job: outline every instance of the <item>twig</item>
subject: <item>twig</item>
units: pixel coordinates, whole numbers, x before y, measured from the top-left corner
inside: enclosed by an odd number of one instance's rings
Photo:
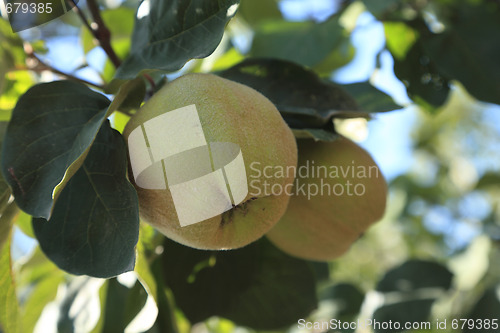
[[[73,4],[73,9],[80,18],[83,23],[85,26],[94,37],[95,39],[95,35],[94,30],[90,25],[85,15],[85,13],[83,13],[77,5],[74,0],[68,0],[71,1]]]
[[[99,41],[100,45],[106,53],[115,67],[118,68],[122,62],[114,51],[111,45],[111,35],[110,31],[106,26],[100,14],[100,11],[96,0],[87,0],[87,5],[90,11],[96,26],[94,29],[94,33],[95,38]]]
[[[105,52],[108,56],[110,60],[117,69],[120,65],[121,61],[115,52],[111,45],[111,34],[109,30],[102,19],[98,5],[95,0],[87,0],[87,5],[92,16],[93,21],[94,22],[90,23],[84,13],[78,7],[74,0],[67,0],[72,2],[74,11],[78,14],[86,28],[90,31],[93,36],[98,42],[100,46]]]
[[[27,69],[34,71],[38,73],[43,72],[41,71],[47,70],[53,73],[71,80],[75,81],[92,86],[101,90],[104,90],[104,86],[77,77],[68,73],[63,72],[57,69],[46,63],[35,54],[33,48],[29,43],[25,43],[24,46],[25,52],[28,58],[27,61]]]

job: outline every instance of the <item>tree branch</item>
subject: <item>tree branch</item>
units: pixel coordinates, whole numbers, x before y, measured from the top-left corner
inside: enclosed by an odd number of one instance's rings
[[[92,86],[101,90],[104,90],[104,86],[77,77],[68,73],[63,72],[57,69],[46,63],[35,54],[33,48],[30,44],[26,43],[25,42],[24,47],[27,58],[27,69],[39,73],[45,70],[47,70],[53,73],[68,79]]]
[[[83,13],[77,5],[74,0],[68,0],[73,3],[73,9],[80,18],[83,23],[85,26],[94,37],[95,39],[96,37],[95,38],[94,28],[93,30],[89,23],[86,16],[85,17],[85,13]]]
[[[93,36],[98,42],[100,46],[105,52],[108,56],[110,60],[117,69],[120,65],[121,61],[115,52],[111,45],[111,34],[109,30],[106,26],[100,14],[100,11],[97,2],[94,0],[87,0],[87,5],[92,16],[93,22],[90,24],[87,18],[77,5],[74,0],[67,0],[72,2],[75,11],[79,16],[83,23]]]
[[[121,61],[114,51],[111,45],[111,35],[110,31],[106,26],[100,14],[100,11],[96,0],[87,0],[87,5],[90,11],[94,21],[95,25],[96,25],[94,29],[95,34],[94,35],[99,42],[101,46],[108,56],[115,67],[117,68],[121,65]]]

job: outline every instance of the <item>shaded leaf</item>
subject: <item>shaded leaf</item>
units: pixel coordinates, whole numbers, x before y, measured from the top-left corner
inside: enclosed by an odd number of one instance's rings
[[[398,0],[363,0],[362,2],[366,7],[375,17],[380,18],[384,18],[385,15],[389,13],[394,12],[398,7],[399,3],[402,1]]]
[[[179,0],[165,1],[151,0],[142,2],[137,12],[132,40],[131,53],[117,71],[115,77],[119,79],[132,79],[142,72],[148,70],[175,71],[183,67],[188,60],[203,58],[211,54],[221,41],[225,26],[235,13],[239,0],[193,0],[188,2]]]
[[[116,106],[116,109],[120,111],[127,112],[131,110],[137,110],[140,106],[143,101],[146,94],[146,84],[142,76],[135,79],[127,82],[126,84],[121,86],[122,90],[120,93],[119,91],[120,96],[118,96],[122,99],[120,104]],[[121,94],[123,94],[123,99],[121,95]]]
[[[108,99],[102,95],[91,90],[84,85],[69,81],[58,81],[34,86],[25,93],[19,100],[15,108],[3,142],[1,165],[3,176],[11,187],[17,203],[20,208],[31,215],[37,217],[49,218],[57,195],[80,165],[106,116],[106,109],[109,103]]]
[[[464,328],[463,333],[489,333],[498,332],[498,318],[500,318],[500,300],[498,288],[492,288],[485,291],[472,310],[465,318],[476,320],[474,325],[470,326],[466,324]],[[491,325],[487,328],[478,328],[480,323],[485,324],[487,319]],[[495,328],[491,321],[493,319],[497,319],[497,324]],[[463,322],[460,322],[459,325],[461,326]]]
[[[58,315],[55,321],[53,318],[52,330],[46,329],[47,331],[58,332],[76,332],[80,330],[86,332],[91,328],[90,324],[96,321],[88,312],[95,311],[100,311],[101,309],[97,308],[99,295],[101,290],[107,281],[100,279],[96,279],[89,277],[74,277],[65,284],[64,288],[60,288],[55,306]],[[47,320],[47,324],[51,321]]]
[[[8,201],[10,197],[11,192],[1,173],[0,174],[0,214],[6,206]],[[8,123],[3,121],[0,121],[0,145],[2,144]],[[0,158],[1,156],[1,151],[0,153]]]
[[[106,123],[101,129],[89,153],[82,166],[63,190],[54,210],[54,215],[50,221],[38,218],[33,219],[33,229],[44,253],[62,269],[77,275],[84,274],[96,277],[111,277],[133,269],[135,261],[135,248],[138,238],[139,225],[137,193],[126,177],[127,160],[125,143],[121,135]]]
[[[404,292],[414,291],[423,288],[442,288],[446,290],[450,288],[453,276],[453,274],[445,267],[439,263],[420,260],[409,260],[401,265],[388,271],[382,279],[377,284],[376,290],[383,292],[399,291]]]
[[[307,22],[272,21],[261,24],[255,32],[255,34],[250,52],[251,56],[256,57],[274,58],[279,59],[286,60],[310,67],[317,65],[327,58],[348,37],[343,28],[339,23],[337,15],[322,23]]]
[[[490,172],[485,174],[481,177],[476,185],[476,188],[481,189],[494,188],[499,186],[500,184],[500,174],[492,172]]]
[[[165,279],[162,258],[158,257],[152,262],[150,266],[157,286],[159,286],[155,299],[158,307],[158,314],[155,322],[152,328],[149,332],[171,332],[175,333],[178,332],[175,313],[175,308],[172,293],[165,285]]]
[[[413,324],[412,323],[420,324],[428,320],[434,299],[419,299],[407,301],[382,306],[376,310],[373,316],[374,321],[378,322],[378,325],[373,325],[374,332],[379,333],[412,331],[404,329],[407,323]],[[387,326],[390,322],[393,329],[388,329]]]
[[[314,272],[316,277],[316,281],[319,283],[328,281],[330,278],[330,272],[329,268],[328,263],[323,262],[311,261],[310,264]]]
[[[498,43],[498,31],[500,31],[500,4],[493,2],[487,5],[481,2],[475,3],[460,1],[454,7],[451,23],[444,32],[438,34],[422,33],[422,39],[423,47],[437,67],[439,71],[449,78],[459,80],[465,87],[471,95],[480,100],[492,103],[500,104],[500,53],[500,43]]]
[[[292,131],[296,139],[306,139],[311,138],[315,140],[316,141],[327,141],[331,142],[335,141],[338,137],[338,134],[334,133],[321,129],[309,129],[305,128],[307,129],[293,129]]]
[[[422,43],[418,40],[408,51],[405,58],[401,60],[397,58],[394,59],[394,72],[399,79],[405,84],[409,97],[415,102],[429,111],[433,112],[439,107],[443,105],[446,101],[450,90],[449,85],[450,78],[442,74],[436,64],[426,53],[423,48]]]
[[[360,110],[367,112],[384,112],[396,110],[403,107],[397,104],[396,104],[390,96],[379,90],[372,85],[368,82],[362,82],[358,83],[344,85],[340,86],[355,99],[358,104]]]
[[[267,239],[264,238],[241,249],[229,251],[202,251],[189,248],[167,240],[163,257],[166,282],[173,292],[176,303],[192,323],[199,322],[216,315],[232,320],[237,324],[261,330],[282,328],[295,322],[300,318],[304,318],[316,307],[315,276],[307,262],[286,255],[274,247]]]
[[[124,332],[127,326],[135,317],[144,306],[147,299],[147,293],[139,282],[136,282],[132,288],[130,289],[122,285],[115,279],[110,279],[108,282],[106,298],[106,304],[103,310],[104,323],[103,325],[102,332],[111,333],[120,333]]]
[[[355,49],[350,40],[351,39],[343,38],[333,51],[327,56],[319,63],[312,68],[320,77],[326,78],[330,77],[333,71],[342,67],[346,65],[353,60],[355,53]]]
[[[336,305],[336,318],[342,319],[347,318],[351,318],[359,313],[362,304],[364,299],[364,294],[355,286],[351,284],[347,283],[340,283],[335,285],[327,287],[320,292],[320,300],[325,301],[323,300],[333,301]]]
[[[289,126],[295,129],[314,128],[320,128],[331,129],[331,119],[335,116],[359,116],[358,107],[354,99],[340,87],[330,82],[323,81],[312,71],[294,63],[275,59],[247,59],[239,64],[218,74],[223,77],[249,86],[260,92],[274,103]]]

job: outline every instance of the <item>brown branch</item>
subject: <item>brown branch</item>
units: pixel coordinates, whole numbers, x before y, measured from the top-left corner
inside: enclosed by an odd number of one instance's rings
[[[94,30],[90,25],[85,14],[86,13],[83,13],[77,5],[74,0],[68,0],[73,3],[73,9],[80,18],[83,23],[85,26],[94,37],[95,38],[96,38],[95,35]]]
[[[47,70],[62,77],[88,85],[92,86],[101,90],[104,90],[104,86],[77,77],[71,74],[63,72],[57,69],[46,63],[35,54],[33,48],[30,44],[26,43],[25,42],[24,47],[27,58],[27,69],[39,73],[45,70]]]
[[[111,32],[106,26],[100,14],[100,11],[96,0],[87,0],[87,5],[90,11],[94,21],[95,25],[94,29],[95,33],[95,38],[99,41],[100,45],[106,53],[115,67],[116,68],[120,67],[121,61],[117,55],[114,51],[111,45]]]
[[[105,52],[110,60],[117,69],[120,65],[121,61],[115,52],[111,45],[111,35],[110,31],[106,26],[100,14],[100,11],[98,5],[95,0],[87,0],[87,5],[92,16],[93,22],[90,24],[87,18],[77,5],[74,0],[67,0],[73,2],[73,10],[78,14],[86,28],[90,31],[94,38],[99,44],[99,45]]]

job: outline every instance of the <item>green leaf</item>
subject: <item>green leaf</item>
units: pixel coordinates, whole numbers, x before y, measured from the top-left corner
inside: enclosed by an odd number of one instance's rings
[[[10,236],[7,242],[2,246],[0,248],[0,320],[0,330],[2,330],[6,333],[13,333],[22,332],[20,325],[19,306],[17,301],[15,284],[12,270],[11,255],[10,246],[11,248]]]
[[[388,14],[394,15],[395,9],[397,9],[401,2],[400,0],[363,0],[362,2],[371,13],[376,17],[382,19]]]
[[[95,326],[92,330],[91,333],[99,333],[103,332],[103,328],[105,319],[104,313],[103,313],[105,308],[107,299],[106,298],[108,291],[108,284],[109,280],[103,284],[99,290],[99,303],[101,311],[99,319]]]
[[[139,73],[149,70],[175,71],[183,67],[188,60],[203,58],[211,54],[221,41],[225,26],[235,13],[239,0],[193,0],[188,2],[179,0],[165,1],[151,0],[142,2],[137,12],[132,40],[131,53],[116,72],[115,79],[134,79]]]
[[[500,306],[499,287],[486,290],[484,293],[475,305],[471,312],[465,317],[472,320],[479,320],[475,323],[481,322],[485,323],[485,320],[489,320],[491,324],[491,319],[496,319],[500,318]],[[479,325],[475,324],[470,327],[466,324],[464,328],[463,333],[490,333],[497,332],[498,328],[494,329],[492,326],[488,329],[483,328],[481,329],[478,328]],[[460,321],[460,326],[462,323]]]
[[[316,141],[323,141],[332,142],[334,141],[338,138],[338,134],[334,133],[321,129],[309,129],[305,128],[307,129],[293,129],[292,131],[296,139],[313,139]]]
[[[189,248],[167,240],[163,257],[167,285],[171,288],[177,305],[192,323],[200,322],[212,316],[220,316],[232,320],[237,324],[260,330],[281,328],[296,322],[300,318],[304,318],[316,307],[315,276],[307,262],[286,255],[274,247],[267,239],[264,238],[241,249],[228,251],[202,251]]]
[[[60,270],[56,270],[55,272],[53,271],[42,279],[38,280],[32,287],[28,295],[26,295],[26,301],[22,308],[22,312],[23,330],[26,332],[32,332],[42,312],[47,304],[55,299],[59,285],[63,280],[64,276]]]
[[[14,220],[16,216],[19,212],[19,209],[15,203],[11,201],[6,207],[0,214],[0,249],[7,243]]]
[[[131,39],[121,39],[113,42],[113,49],[119,59],[125,59],[129,55],[131,46]],[[104,67],[101,73],[99,73],[103,82],[111,82],[116,81],[121,82],[124,80],[113,80],[117,69],[113,63],[108,57],[105,61]]]
[[[69,81],[60,81],[36,85],[27,91],[19,100],[14,110],[3,142],[1,167],[4,178],[11,187],[17,203],[20,208],[31,215],[37,217],[50,218],[55,201],[61,190],[80,165],[106,116],[106,109],[109,103],[108,99],[102,95],[91,90],[84,85]]]
[[[315,65],[312,69],[322,78],[326,78],[330,77],[333,71],[346,65],[353,60],[355,53],[355,49],[349,39],[343,38],[333,51],[319,63]]]
[[[131,42],[136,12],[135,10],[126,7],[122,5],[121,7],[102,11],[101,15],[105,24],[109,28],[111,36],[110,42],[113,49],[119,59],[124,59],[129,55],[131,47]],[[106,58],[103,70],[99,73],[103,82],[111,82],[116,72],[116,68],[109,58]],[[81,39],[84,50],[86,53],[98,45],[94,41],[92,34],[86,29],[82,29]],[[133,8],[137,8],[137,3],[135,3]]]
[[[395,74],[405,85],[409,96],[415,102],[430,112],[434,112],[446,102],[450,90],[449,85],[450,78],[442,74],[436,64],[426,53],[421,42],[417,41],[407,52],[405,58],[401,60],[395,57],[394,62],[394,70]]]
[[[26,235],[32,238],[35,238],[32,227],[31,220],[31,216],[22,211],[20,211],[18,216],[16,220],[16,226],[18,226],[21,231]]]
[[[5,78],[5,85],[3,90],[0,95],[0,121],[9,121],[13,110],[21,95],[22,95],[31,87],[35,84],[33,75],[30,71],[24,70],[20,70],[18,71],[12,71],[8,73]]]
[[[453,275],[447,268],[440,264],[435,262],[419,260],[410,260],[395,268],[394,268],[387,272],[377,285],[376,290],[383,292],[393,292],[391,291],[407,292],[414,291],[423,288],[441,288],[446,290],[450,288],[453,276]]]
[[[111,37],[111,44],[113,48],[116,48],[116,44],[125,41],[127,41],[130,46],[130,40],[133,30],[135,12],[134,10],[121,6],[117,8],[101,11],[101,16],[105,24],[110,31]],[[80,36],[84,52],[87,53],[95,47],[97,46],[94,42],[94,38],[88,29],[82,29]]]
[[[328,263],[322,262],[311,261],[310,264],[314,272],[316,277],[316,281],[319,283],[326,282],[330,279],[330,271]]]
[[[137,261],[135,267],[135,271],[137,274],[139,280],[148,294],[152,296],[158,304],[157,296],[158,288],[155,279],[151,270],[150,264],[146,252],[145,237],[144,235],[147,231],[152,229],[147,229],[147,227],[141,226],[140,231],[139,237],[139,241],[137,245]]]
[[[122,285],[115,279],[110,279],[108,282],[106,300],[106,304],[103,310],[104,322],[102,332],[111,333],[122,333],[128,325],[145,305],[147,298],[147,294],[139,282],[136,282],[132,288],[130,289]]]
[[[492,172],[488,172],[483,175],[479,180],[476,186],[477,189],[481,189],[496,188],[500,185],[500,174]]]
[[[357,287],[351,284],[347,283],[340,283],[335,285],[327,287],[320,292],[320,301],[330,301],[334,302],[336,310],[336,318],[343,319],[352,318],[359,313],[365,296]]]
[[[127,112],[133,110],[137,110],[140,106],[143,101],[146,94],[146,85],[144,80],[141,76],[137,78],[127,82],[121,86],[122,90],[120,93],[120,96],[115,96],[120,98],[120,103],[119,105],[113,104],[113,108],[116,105],[116,110]]]
[[[37,246],[27,261],[21,267],[19,275],[18,284],[20,288],[30,288],[30,286],[36,285],[41,281],[52,275],[56,275],[63,276],[64,274],[61,270],[57,269],[57,267],[53,262],[48,259],[38,246]]]
[[[9,22],[5,20],[0,17],[0,96],[2,93],[4,88],[6,75],[9,70],[14,69],[17,65],[24,64],[25,56],[23,45],[22,41],[17,34],[13,33]]]
[[[368,82],[362,82],[358,83],[350,84],[346,85],[342,85],[342,88],[354,98],[358,104],[360,110],[367,112],[384,112],[396,110],[403,107],[397,104],[396,104],[390,96],[379,90],[372,85]]]
[[[0,215],[1,213],[5,207],[10,197],[11,192],[1,173],[0,174]],[[0,145],[2,144],[3,140],[6,130],[8,122],[1,121],[0,124]],[[1,156],[1,151],[0,153],[0,158]]]
[[[345,117],[367,115],[357,111],[358,107],[355,100],[339,86],[329,82],[323,81],[312,71],[294,63],[275,59],[248,59],[225,71],[218,73],[222,77],[250,86],[264,95],[273,102],[289,126],[294,129],[315,128],[331,129],[332,123],[332,117],[339,116]]]
[[[474,97],[482,101],[500,104],[500,54],[500,43],[498,43],[498,31],[500,31],[500,5],[492,1],[489,6],[481,2],[474,4],[462,1],[456,5],[452,15],[451,23],[443,33],[438,34],[422,33],[423,47],[437,67],[443,74],[451,79],[459,80]]]
[[[155,279],[156,285],[159,286],[155,299],[158,307],[158,314],[152,332],[157,332],[153,330],[156,328],[160,332],[168,332],[177,333],[178,331],[175,312],[176,310],[174,305],[172,293],[165,285],[165,281],[163,263],[161,257],[157,257],[150,265],[151,270]]]
[[[135,246],[137,242],[139,229],[138,202],[136,191],[126,178],[127,160],[125,143],[121,135],[110,127],[107,121],[99,132],[93,145],[82,166],[67,184],[55,206],[53,217],[50,221],[38,218],[33,219],[33,229],[42,249],[47,256],[62,269],[77,275],[84,274],[96,277],[111,277],[133,269],[135,262]]]
[[[410,49],[414,45],[418,39],[419,35],[417,31],[413,29],[406,24],[402,22],[384,22],[384,27],[386,42],[387,46],[391,53],[396,59],[403,60]]]
[[[326,21],[321,23],[309,22],[272,21],[261,24],[255,33],[250,53],[254,57],[259,57],[274,58],[291,61],[305,66],[312,67],[319,64],[324,60],[349,37],[338,21],[338,15]]]
[[[85,326],[89,326],[87,322],[90,318],[88,316],[89,312],[98,310],[92,306],[103,288],[104,290],[107,281],[88,277],[82,277],[77,279],[69,277],[58,295],[57,301],[53,308],[57,314],[56,320],[57,326],[57,332],[76,332],[80,330],[85,331]]]
[[[408,331],[404,329],[406,323],[422,323],[428,321],[431,309],[434,299],[420,299],[416,300],[405,301],[383,306],[376,310],[373,316],[373,320],[379,324],[378,326],[374,325],[374,332],[378,333],[395,332],[401,332]],[[387,329],[386,325],[391,322],[393,329]],[[400,330],[395,328],[400,327]]]
[[[226,53],[219,57],[213,64],[210,70],[213,71],[220,71],[225,70],[237,64],[245,59],[245,56],[240,53],[237,49],[233,47],[233,48],[229,49]],[[200,67],[202,63],[200,61]]]
[[[242,17],[246,22],[252,26],[257,26],[261,23],[269,20],[273,20],[282,19],[282,15],[280,10],[278,6],[278,0],[242,0],[238,9],[238,15]]]

